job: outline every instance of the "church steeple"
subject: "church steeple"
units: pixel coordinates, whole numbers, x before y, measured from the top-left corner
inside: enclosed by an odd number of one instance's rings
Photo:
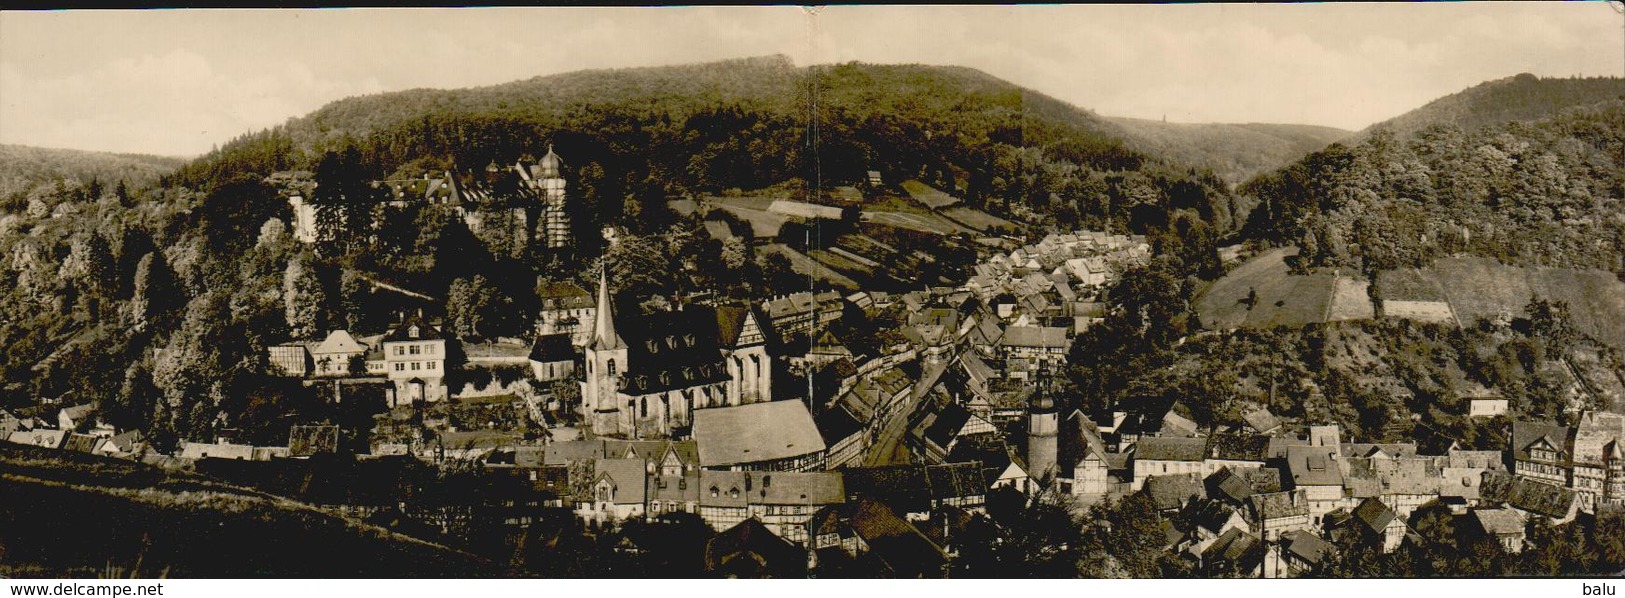
[[[597,351],[625,349],[626,345],[615,330],[613,319],[612,303],[607,284],[607,266],[601,269],[600,282],[593,334],[588,346]]]

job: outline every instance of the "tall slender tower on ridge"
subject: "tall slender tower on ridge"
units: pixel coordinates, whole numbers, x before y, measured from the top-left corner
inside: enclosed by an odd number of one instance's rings
[[[553,151],[553,147],[549,144],[548,151],[538,164],[538,174],[535,183],[543,201],[543,234],[546,246],[550,249],[561,249],[570,247],[573,242],[571,220],[566,208],[566,182],[562,175],[563,160]]]

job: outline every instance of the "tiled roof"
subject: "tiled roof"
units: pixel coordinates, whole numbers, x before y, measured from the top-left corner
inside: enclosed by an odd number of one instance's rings
[[[570,334],[539,335],[533,343],[533,347],[529,357],[530,361],[544,363],[570,361],[575,359],[576,353],[572,343]]]
[[[1254,494],[1254,490],[1243,477],[1227,466],[1220,468],[1204,480],[1209,497],[1222,498],[1236,504],[1240,504]]]
[[[1366,498],[1352,513],[1353,519],[1361,523],[1370,531],[1374,533],[1382,533],[1390,523],[1398,519],[1398,514],[1396,513],[1378,498]]]
[[[1144,492],[1148,495],[1160,510],[1177,509],[1193,498],[1205,498],[1205,493],[1201,480],[1197,474],[1181,474],[1152,476],[1146,479],[1143,488]]]
[[[1524,519],[1515,510],[1503,508],[1494,508],[1490,509],[1476,509],[1472,511],[1473,517],[1487,534],[1496,535],[1520,535],[1524,533],[1526,528]]]
[[[364,353],[368,348],[358,342],[346,330],[334,330],[317,346],[311,350],[311,354],[341,354]]]
[[[1154,436],[1142,438],[1135,444],[1135,460],[1154,460],[1196,462],[1204,460],[1206,440],[1201,438],[1159,437]]]
[[[1572,437],[1574,430],[1567,427],[1544,423],[1515,421],[1512,427],[1512,444],[1511,449],[1516,460],[1530,460],[1529,448],[1541,442],[1551,444],[1559,453],[1559,461],[1567,463],[1569,459],[1569,452],[1568,440]]]
[[[643,459],[628,459],[611,458],[607,459],[599,459],[596,464],[595,479],[601,479],[607,476],[616,489],[614,502],[618,504],[642,504],[646,502],[647,476],[647,462]]]
[[[1281,492],[1253,494],[1248,500],[1249,507],[1254,514],[1265,519],[1274,519],[1307,515],[1309,511],[1308,500],[1305,491],[1301,489]]]
[[[1070,340],[1067,335],[1067,329],[1063,327],[1013,326],[1006,328],[1000,342],[1001,346],[1014,347],[1033,347],[1051,349],[1063,349],[1070,346]]]
[[[1262,434],[1271,432],[1273,430],[1280,427],[1281,423],[1277,418],[1266,409],[1261,408],[1247,413],[1243,416],[1244,421],[1255,431]]]
[[[824,505],[844,502],[845,494],[842,474],[835,472],[796,473],[792,472],[745,472],[751,488],[750,502],[754,504],[797,505]]]
[[[807,559],[804,552],[785,540],[772,533],[765,525],[754,519],[747,519],[742,522],[718,534],[706,543],[704,557],[706,570],[715,574],[770,577],[798,577],[805,574]]]
[[[428,340],[437,340],[445,338],[439,330],[420,317],[411,315],[389,330],[383,337],[383,342],[406,342]],[[417,337],[409,334],[414,326],[417,330]]]
[[[1294,488],[1314,485],[1321,486],[1342,486],[1344,481],[1336,450],[1329,447],[1302,447],[1287,447],[1287,469]]]
[[[815,423],[805,404],[798,400],[789,400],[750,404],[738,406],[696,410],[693,415],[693,436],[699,447],[699,460],[702,467],[722,467],[796,457],[824,451],[826,447]]]
[[[1281,537],[1285,544],[1285,549],[1298,559],[1313,565],[1318,565],[1336,549],[1332,544],[1308,532],[1300,530],[1292,530],[1282,534]]]
[[[1575,493],[1571,490],[1515,477],[1508,473],[1491,471],[1483,473],[1480,488],[1480,496],[1482,500],[1493,503],[1502,503],[1518,509],[1558,519],[1565,517],[1576,500]]]
[[[1263,462],[1269,459],[1269,437],[1256,434],[1233,432],[1220,432],[1209,436],[1207,440],[1207,457],[1212,459]]]

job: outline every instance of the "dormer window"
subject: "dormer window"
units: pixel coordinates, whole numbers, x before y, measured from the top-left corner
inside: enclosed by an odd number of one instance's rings
[[[408,332],[409,337],[414,339],[418,338],[420,334],[419,329],[416,325],[412,325],[414,326],[409,327]]]
[[[709,489],[710,496],[714,498],[719,496],[719,488],[713,485]]]
[[[729,491],[730,498],[738,498],[740,495],[740,490],[736,487],[732,487]]]
[[[659,346],[658,342],[653,339],[646,340],[646,346],[650,353],[654,353],[658,352],[658,348]]]
[[[668,336],[666,339],[666,343],[670,348],[674,349],[678,348],[677,337],[673,336]]]
[[[695,338],[693,334],[684,334],[683,338],[685,346],[692,347],[695,345]]]

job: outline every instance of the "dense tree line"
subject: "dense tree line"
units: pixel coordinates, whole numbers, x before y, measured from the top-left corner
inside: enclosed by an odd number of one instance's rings
[[[1443,255],[1490,256],[1510,264],[1625,270],[1625,222],[1617,217],[1625,208],[1625,100],[1574,108],[1550,119],[1531,123],[1512,123],[1470,131],[1448,124],[1429,127],[1406,139],[1380,129],[1352,147],[1336,144],[1284,169],[1243,184],[1239,192],[1259,198],[1262,204],[1251,212],[1246,233],[1253,238],[1302,247],[1301,267],[1339,267],[1370,274],[1394,268],[1424,266]]]

